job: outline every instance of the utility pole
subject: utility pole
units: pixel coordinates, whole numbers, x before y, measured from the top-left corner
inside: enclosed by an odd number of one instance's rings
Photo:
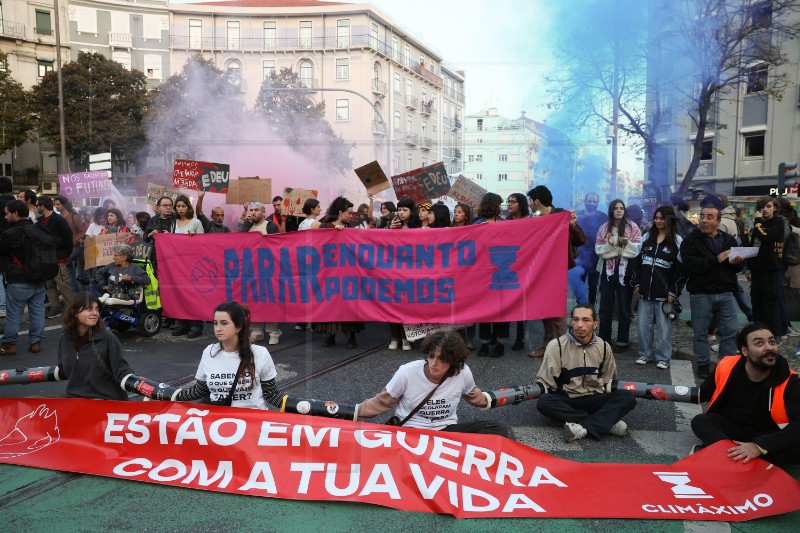
[[[59,124],[60,132],[60,160],[59,169],[60,173],[68,173],[68,163],[66,153],[65,128],[64,105],[62,70],[61,57],[60,30],[60,13],[58,0],[54,0],[55,22],[56,58],[56,67],[58,90]]]

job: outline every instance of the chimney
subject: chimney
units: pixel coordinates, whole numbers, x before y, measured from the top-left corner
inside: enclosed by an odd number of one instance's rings
[[[496,107],[492,107],[488,109],[488,116],[497,116],[498,112]]]

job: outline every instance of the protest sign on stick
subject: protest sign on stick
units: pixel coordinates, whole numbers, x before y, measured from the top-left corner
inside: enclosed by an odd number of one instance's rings
[[[310,198],[317,198],[318,194],[318,190],[309,190],[301,188],[287,188],[289,187],[283,189],[283,214],[287,216],[305,216],[302,210],[302,208],[306,200]]]
[[[228,191],[230,172],[230,166],[226,164],[213,163],[209,162],[179,159],[176,159],[174,163],[172,185],[175,188],[181,188],[197,190],[202,190],[207,192],[224,193]]]
[[[368,193],[373,195],[388,189],[392,186],[380,165],[376,160],[370,163],[354,170],[365,187]]]
[[[151,183],[148,183],[146,199],[146,204],[148,205],[155,206],[158,199],[164,196],[170,197],[174,203],[174,201],[180,193],[179,191],[164,186]]]
[[[398,175],[392,177],[392,182],[397,198],[409,197],[414,203],[420,203],[445,195],[449,192],[451,185],[444,164],[440,162],[433,165],[420,168]]]
[[[483,197],[488,191],[462,175],[459,175],[454,182],[447,195],[458,202],[463,203],[475,209],[477,209]]]
[[[272,196],[272,183],[270,178],[261,179],[257,176],[253,177],[240,177],[235,180],[230,180],[226,198],[226,204],[239,205],[251,201],[259,201],[265,204],[271,202]]]

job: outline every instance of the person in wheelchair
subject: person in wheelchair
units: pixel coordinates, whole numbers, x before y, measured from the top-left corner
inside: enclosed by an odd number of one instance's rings
[[[123,244],[113,247],[113,262],[105,266],[98,268],[95,274],[95,279],[104,294],[98,299],[105,305],[133,305],[141,301],[143,288],[150,283],[150,279],[146,272],[138,265],[133,263],[133,249],[128,245]]]

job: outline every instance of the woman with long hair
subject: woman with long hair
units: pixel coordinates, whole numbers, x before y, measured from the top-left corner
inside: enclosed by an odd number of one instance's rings
[[[629,261],[638,255],[641,238],[641,230],[627,216],[627,210],[623,201],[615,198],[608,206],[608,221],[599,228],[595,244],[596,253],[600,257],[602,265],[600,280],[600,304],[599,313],[600,317],[599,336],[605,341],[612,345],[612,312],[615,302],[618,307],[618,319],[617,340],[614,344],[614,351],[619,353],[627,350],[629,346],[629,333],[631,318],[632,289],[627,282],[629,280],[628,267]]]
[[[109,208],[106,213],[106,225],[101,232],[102,235],[117,233],[124,233],[128,231],[123,214],[118,208]]]
[[[314,327],[314,331],[324,333],[326,337],[324,342],[324,346],[334,346],[336,334],[341,333],[347,337],[347,347],[351,349],[356,347],[356,333],[362,331],[366,325],[361,321],[354,321],[352,322],[329,322],[315,323]],[[337,197],[331,204],[328,209],[322,223],[317,227],[322,228],[334,228],[340,230],[348,227],[352,213],[353,203],[343,197]]]
[[[202,223],[195,215],[192,205],[188,197],[184,195],[178,195],[174,202],[176,217],[174,232],[176,234],[184,234],[188,235],[203,234],[204,230]],[[172,336],[179,336],[186,335],[188,339],[202,337],[204,322],[199,320],[186,320],[180,319],[176,321],[176,327],[172,331]]]
[[[405,197],[398,200],[397,210],[390,225],[390,229],[409,229],[422,227],[414,202],[409,198]]]
[[[129,230],[133,233],[140,236],[143,234],[143,230],[139,227],[136,216],[138,212],[134,211],[129,211],[127,215],[127,226]]]
[[[217,306],[214,312],[213,329],[217,342],[209,345],[205,348],[193,382],[181,389],[176,397],[176,401],[189,401],[209,397],[210,403],[257,409],[267,409],[267,403],[279,408],[283,399],[277,388],[275,381],[277,374],[274,363],[266,347],[250,343],[250,313],[248,308],[236,302],[225,302]]]
[[[105,399],[127,401],[129,396],[121,386],[122,378],[134,372],[124,357],[121,344],[117,337],[106,329],[100,317],[100,300],[89,292],[81,292],[74,295],[63,313],[63,333],[59,339],[57,351],[59,372],[67,381],[66,396],[74,398]]]
[[[453,217],[451,227],[459,227],[471,225],[472,221],[472,210],[470,206],[466,204],[462,203],[457,203],[454,209],[453,213]]]
[[[527,218],[531,216],[530,209],[527,197],[521,193],[513,193],[507,197],[507,207],[509,216],[508,216],[507,220],[515,220],[523,218]]]
[[[357,406],[359,418],[370,418],[394,409],[400,426],[454,432],[490,434],[508,436],[508,427],[493,421],[476,421],[458,424],[457,407],[462,398],[476,407],[487,407],[488,397],[475,384],[470,368],[465,364],[470,352],[460,335],[455,332],[437,331],[427,335],[422,343],[421,350],[425,358],[401,365],[383,391]]]
[[[479,357],[491,356],[496,358],[504,355],[505,347],[505,341],[509,338],[510,322],[485,322],[478,325],[478,334],[481,345],[478,352]],[[477,213],[477,218],[473,221],[473,225],[499,222],[504,220],[501,216],[501,212],[502,198],[497,193],[487,192],[481,200]],[[491,344],[495,344],[494,348],[490,350]]]
[[[397,208],[394,203],[390,201],[382,202],[380,208],[381,215],[376,221],[375,228],[384,229],[389,228],[396,212]]]
[[[679,251],[682,238],[678,235],[677,220],[673,206],[663,205],[656,209],[650,229],[643,238],[641,251],[628,267],[631,272],[631,285],[635,293],[639,295],[638,304],[637,327],[639,342],[639,356],[635,363],[642,365],[655,361],[658,369],[669,369],[672,352],[672,338],[673,322],[664,309],[665,304],[671,304],[678,300],[686,280],[680,261]],[[658,332],[654,355],[653,350],[654,332],[657,326]]]
[[[107,214],[108,210],[102,207],[96,207],[92,213],[91,223],[87,226],[86,233],[86,237],[100,235],[107,226]]]
[[[450,212],[448,207],[446,205],[437,203],[432,206],[431,211],[433,220],[430,224],[430,228],[446,228],[451,226]]]

